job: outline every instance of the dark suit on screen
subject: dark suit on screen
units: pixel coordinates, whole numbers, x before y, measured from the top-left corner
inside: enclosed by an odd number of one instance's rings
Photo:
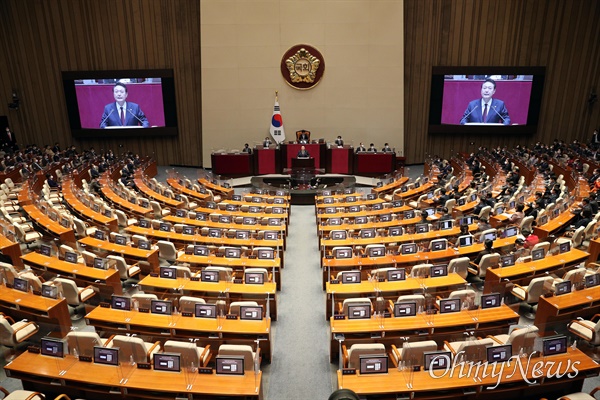
[[[120,117],[120,107],[118,107],[116,101],[106,105],[101,119],[100,128],[105,128],[108,126],[138,126],[149,127],[149,122],[138,104],[130,102],[126,102],[124,111],[125,113],[125,123],[123,124]]]
[[[486,121],[483,121],[483,114],[484,108],[482,104],[481,98],[469,102],[469,103],[460,121],[461,125],[468,123],[502,123],[505,125],[510,125],[510,118],[504,102],[502,100],[492,99],[490,103],[487,116]]]

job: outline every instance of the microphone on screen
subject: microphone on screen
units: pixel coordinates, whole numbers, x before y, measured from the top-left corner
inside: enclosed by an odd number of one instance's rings
[[[502,120],[504,123],[505,119],[496,109],[496,106],[492,106],[492,108],[495,112]]]
[[[127,109],[128,112],[132,115],[143,125],[144,123],[138,116],[133,113],[132,109]]]
[[[114,109],[111,109],[111,110],[107,116],[106,114],[106,117],[101,121],[100,126],[102,126],[102,123],[103,125],[112,113],[113,113]]]
[[[468,113],[460,119],[462,120],[466,120],[466,118],[470,116],[478,107],[478,105],[477,105]]]

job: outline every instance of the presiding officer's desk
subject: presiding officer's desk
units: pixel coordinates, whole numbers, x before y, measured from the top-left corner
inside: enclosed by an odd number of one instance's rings
[[[396,152],[358,152],[354,154],[353,167],[353,171],[354,175],[367,176],[379,176],[393,172],[396,168]]]
[[[218,295],[226,294],[228,302],[235,301],[254,301],[263,306],[263,311],[269,309],[270,316],[273,320],[277,320],[277,301],[276,284],[273,282],[266,282],[262,284],[255,284],[235,283],[230,281],[208,282],[197,281],[186,278],[171,279],[151,276],[148,276],[139,281],[138,286],[146,293],[154,293],[160,298],[178,298],[181,296],[190,296],[201,297],[207,302],[211,303],[222,298]],[[267,309],[267,298],[269,304]]]
[[[573,287],[572,292],[570,293],[549,297],[540,297],[535,318],[535,324],[539,329],[539,334],[545,336],[554,334],[554,327],[560,327],[564,328],[565,324],[578,317],[589,318],[600,312],[600,286],[577,290]]]
[[[87,324],[93,326],[99,331],[103,331],[108,334],[135,333],[152,337],[152,341],[174,339],[182,339],[186,340],[190,338],[198,339],[199,344],[205,347],[210,344],[212,349],[217,349],[222,344],[247,344],[256,347],[256,340],[260,341],[261,354],[265,360],[271,361],[272,350],[271,335],[271,318],[265,318],[257,321],[253,320],[229,319],[222,317],[211,319],[207,318],[185,317],[180,314],[166,315],[143,312],[133,310],[129,311],[106,308],[99,306],[94,309],[85,316]]]
[[[141,260],[149,263],[152,268],[157,270],[159,265],[158,254],[158,249],[146,250],[124,245],[120,245],[104,240],[100,240],[89,236],[79,240],[79,243],[102,251],[117,255],[121,255],[126,259],[131,259],[137,261]]]
[[[119,272],[114,268],[105,270],[91,267],[84,264],[74,263],[69,262],[53,257],[46,256],[39,253],[31,252],[21,257],[26,265],[31,266],[35,270],[50,273],[50,278],[57,275],[65,276],[75,280],[78,286],[86,286],[91,285],[99,289],[99,294],[101,299],[107,299],[113,294],[122,294],[122,287]]]
[[[62,394],[67,394],[70,398],[101,399],[147,399],[174,400],[184,398],[190,400],[198,399],[211,400],[228,398],[255,400],[262,400],[262,372],[247,372],[242,376],[208,374],[201,374],[183,370],[179,372],[167,372],[144,369],[139,369],[134,365],[123,363],[119,366],[111,366],[79,361],[76,357],[69,355],[62,359],[25,352],[4,367],[9,377],[22,380],[25,390],[40,391],[53,397]]]
[[[390,368],[387,374],[359,375],[343,375],[341,370],[338,370],[338,388],[350,389],[366,399],[448,399],[467,400],[486,399],[549,398],[555,399],[559,396],[581,391],[585,378],[598,375],[600,366],[581,351],[569,347],[566,354],[532,358],[522,357],[519,361],[513,360],[509,363],[495,365],[482,363],[479,369],[476,364],[470,371],[466,364],[461,373],[459,364],[454,370],[420,371],[415,372]]]
[[[461,334],[467,330],[474,331],[474,336],[483,336],[508,332],[509,325],[519,322],[519,315],[508,306],[503,304],[499,307],[485,309],[463,310],[454,313],[436,314],[419,313],[414,316],[383,318],[373,316],[369,319],[348,319],[338,320],[334,317],[330,317],[330,361],[336,360],[339,352],[339,336],[343,335],[345,345],[349,349],[352,344],[363,343],[384,343],[388,349],[393,343],[399,347],[402,339],[408,337],[408,341],[423,340],[435,340],[440,343],[451,335]]]
[[[555,255],[548,255],[544,258],[539,260],[522,263],[518,263],[512,266],[496,268],[489,268],[486,272],[484,287],[484,293],[488,293],[500,291],[504,293],[504,288],[508,280],[512,284],[516,283],[522,286],[527,286],[531,279],[541,276],[545,276],[546,273],[557,272],[562,276],[566,270],[576,267],[580,263],[588,259],[589,253],[578,249],[571,249],[569,252]]]
[[[415,278],[407,276],[405,280],[388,282],[369,280],[362,281],[359,283],[339,283],[335,284],[330,282],[326,284],[327,299],[326,310],[326,318],[329,319],[332,315],[332,307],[348,298],[382,297],[395,301],[399,295],[408,294],[412,294],[417,291],[425,290],[429,293],[443,297],[451,291],[458,289],[466,284],[466,280],[455,273],[450,273],[446,276],[441,277]]]
[[[59,331],[62,338],[70,331],[71,325],[71,321],[68,307],[66,299],[55,299],[47,298],[31,292],[24,292],[1,285],[0,286],[0,312],[12,317],[16,320],[26,319],[51,326],[53,330]]]

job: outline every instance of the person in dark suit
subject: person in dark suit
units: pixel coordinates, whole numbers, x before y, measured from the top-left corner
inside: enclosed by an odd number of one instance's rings
[[[392,148],[390,147],[388,143],[385,143],[383,149],[382,147],[382,152],[392,152]]]
[[[301,148],[298,152],[297,154],[297,158],[306,158],[310,157],[309,153],[306,149],[305,146],[301,146]]]
[[[309,136],[308,132],[304,131],[302,131],[299,136],[298,139],[299,143],[301,143],[305,144],[309,142]]]
[[[361,152],[365,152],[366,150],[366,149],[362,142],[361,142],[359,146],[356,149],[356,153]]]
[[[504,102],[501,100],[491,98],[496,93],[496,82],[492,79],[487,78],[483,83],[481,89],[481,98],[471,101],[468,105],[460,121],[461,126],[469,122],[482,123],[501,123],[505,125],[510,125],[510,118]]]
[[[265,137],[265,140],[263,142],[263,147],[268,148],[272,143],[269,137]]]
[[[335,145],[339,147],[343,147],[344,143],[344,142],[341,136],[339,135],[338,135],[335,141]]]
[[[115,99],[114,103],[107,104],[104,109],[100,124],[100,128],[105,128],[108,126],[138,126],[149,127],[149,122],[145,115],[138,104],[126,101],[128,94],[127,87],[122,83],[118,82],[113,87],[113,94]]]
[[[250,148],[248,143],[247,142],[244,146],[244,149],[243,147],[242,152],[249,154],[252,154],[252,149]]]
[[[369,148],[366,150],[369,152],[377,152],[377,150],[375,146],[374,147],[374,143],[371,143]]]
[[[14,132],[11,131],[9,127],[6,127],[5,130],[0,137],[0,145],[4,148],[11,150],[18,148],[17,146],[16,139]]]

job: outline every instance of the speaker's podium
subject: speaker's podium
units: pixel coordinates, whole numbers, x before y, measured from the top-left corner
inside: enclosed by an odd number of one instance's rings
[[[315,159],[312,157],[298,157],[296,158],[292,158],[291,160],[291,164],[292,170],[299,169],[309,169],[311,170],[315,168]]]

